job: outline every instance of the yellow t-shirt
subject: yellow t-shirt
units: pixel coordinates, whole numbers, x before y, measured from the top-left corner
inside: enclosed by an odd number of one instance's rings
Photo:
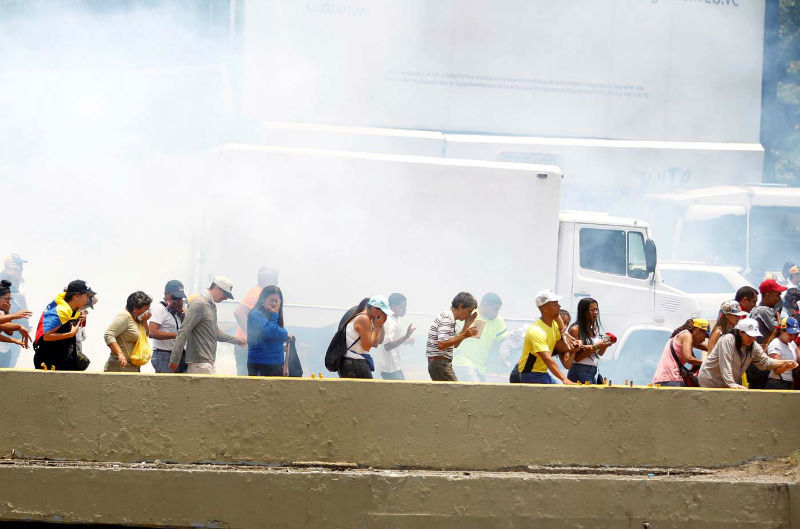
[[[532,372],[545,373],[548,369],[545,363],[537,353],[544,351],[553,352],[555,345],[561,338],[560,329],[555,319],[549,328],[540,318],[528,327],[525,336],[522,353],[518,366],[519,371],[522,373],[530,357],[535,358]]]
[[[478,319],[486,322],[485,326],[480,338],[470,338],[463,341],[454,351],[453,366],[470,367],[474,368],[482,375],[486,374],[488,357],[495,343],[505,338],[508,332],[503,318],[499,314],[494,320],[488,320],[479,314]]]

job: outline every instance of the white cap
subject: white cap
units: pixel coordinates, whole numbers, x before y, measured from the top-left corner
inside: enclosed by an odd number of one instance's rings
[[[758,324],[756,320],[752,318],[744,318],[737,323],[735,328],[740,331],[744,332],[750,336],[756,338],[761,337],[762,335],[758,328]]]
[[[231,279],[226,276],[219,275],[214,277],[213,283],[221,289],[229,299],[233,299],[233,295],[232,293],[233,287],[233,283]]]
[[[543,290],[536,294],[535,300],[536,306],[540,307],[548,302],[559,301],[563,298],[559,295],[550,290]]]

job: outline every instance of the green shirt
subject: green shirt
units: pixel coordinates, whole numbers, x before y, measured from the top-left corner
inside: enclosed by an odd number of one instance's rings
[[[492,348],[495,343],[504,339],[507,333],[506,325],[502,317],[498,315],[494,320],[488,320],[479,314],[477,318],[479,320],[485,321],[486,323],[480,338],[468,338],[462,341],[460,345],[454,350],[453,366],[470,367],[474,368],[482,375],[486,373],[487,369],[487,360]]]

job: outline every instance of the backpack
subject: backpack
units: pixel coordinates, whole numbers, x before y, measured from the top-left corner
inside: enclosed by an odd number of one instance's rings
[[[355,340],[349,347],[346,343],[346,326],[361,313],[355,312],[344,322],[340,326],[334,335],[327,349],[325,357],[325,368],[332,372],[338,372],[341,361],[348,349],[357,343],[360,339],[360,337]]]

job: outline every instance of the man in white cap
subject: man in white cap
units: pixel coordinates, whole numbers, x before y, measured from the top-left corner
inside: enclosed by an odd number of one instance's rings
[[[520,382],[538,384],[556,384],[548,370],[564,384],[573,384],[561,370],[552,355],[554,351],[565,351],[569,348],[563,341],[558,321],[560,314],[560,301],[562,297],[549,290],[543,290],[536,295],[535,302],[542,316],[528,327],[524,340],[522,354],[518,364],[518,370],[520,374]]]
[[[217,342],[225,342],[242,346],[246,346],[246,340],[229,335],[220,330],[217,323],[217,315],[216,304],[228,299],[233,299],[233,283],[227,276],[216,276],[210,286],[204,294],[196,297],[189,305],[185,319],[177,334],[172,349],[169,366],[172,371],[177,371],[185,346],[186,352],[187,374],[215,374],[215,363]]]
[[[779,360],[767,357],[757,339],[763,335],[759,330],[759,324],[755,319],[746,318],[739,321],[735,328],[737,332],[723,335],[699,370],[697,377],[700,387],[746,389],[741,383],[742,375],[751,364],[763,371],[772,371],[778,375],[790,369],[797,367],[797,362],[790,360]]]

